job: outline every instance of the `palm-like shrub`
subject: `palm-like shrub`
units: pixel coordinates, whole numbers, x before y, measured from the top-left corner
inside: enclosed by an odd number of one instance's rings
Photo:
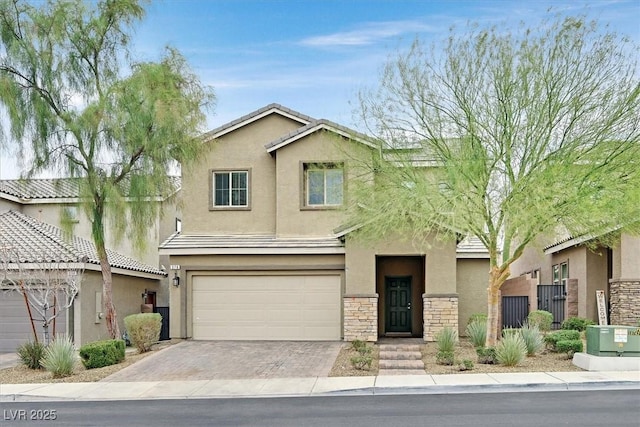
[[[26,366],[31,369],[41,369],[41,361],[44,355],[45,347],[42,343],[30,341],[20,345],[17,349],[17,353],[22,364]]]
[[[486,331],[487,329],[486,320],[476,320],[468,324],[465,331],[472,343],[475,348],[484,347],[486,340]]]
[[[46,347],[42,361],[42,366],[48,371],[52,373],[54,378],[60,378],[68,376],[72,374],[76,365],[78,358],[75,349],[71,340],[69,337],[62,335],[57,337]]]
[[[495,351],[496,361],[500,364],[507,366],[515,366],[521,362],[526,357],[527,351],[526,345],[520,334],[506,334],[503,338],[495,347]]]
[[[437,350],[436,359],[436,363],[443,365],[453,365],[455,357],[454,356],[454,350],[457,339],[457,332],[450,327],[446,326],[436,335]]]
[[[544,344],[544,340],[540,330],[537,325],[533,325],[525,322],[520,330],[520,334],[526,346],[527,352],[527,356],[533,356],[543,348]]]

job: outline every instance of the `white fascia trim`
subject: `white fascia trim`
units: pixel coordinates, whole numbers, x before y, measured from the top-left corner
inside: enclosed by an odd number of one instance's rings
[[[457,253],[456,256],[457,259],[490,259],[490,257],[488,253]]]
[[[37,198],[29,199],[13,198],[5,197],[6,199],[25,205],[52,204],[81,204],[82,200],[79,198]],[[159,197],[147,197],[140,200],[147,202],[149,201],[154,202],[162,202],[166,199]],[[131,198],[127,197],[124,200],[128,202],[132,200]]]
[[[159,255],[247,255],[289,255],[306,254],[311,255],[320,254],[345,254],[345,247],[313,248],[276,248],[254,247],[248,247],[246,248],[185,248],[159,249]]]
[[[370,142],[349,133],[337,128],[330,126],[325,123],[321,123],[309,129],[283,141],[282,142],[267,149],[267,153],[271,153],[276,150],[316,132],[319,130],[325,129],[349,139],[354,140],[375,149],[377,147]]]
[[[262,113],[250,118],[240,122],[234,125],[224,129],[206,138],[205,142],[213,140],[247,125],[251,123],[269,115],[275,112],[283,116],[291,119],[304,125],[311,123],[307,120],[304,120],[297,116],[281,110],[274,107]]]

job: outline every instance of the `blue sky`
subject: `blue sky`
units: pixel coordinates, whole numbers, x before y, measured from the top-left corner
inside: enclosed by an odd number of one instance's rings
[[[389,55],[406,47],[417,37],[430,44],[446,37],[451,26],[462,27],[470,20],[483,24],[519,23],[536,24],[547,14],[549,8],[559,13],[583,14],[609,24],[611,29],[628,35],[640,43],[640,0],[547,1],[543,0],[513,1],[343,0],[165,0],[150,3],[146,17],[133,36],[135,57],[144,60],[155,60],[166,44],[180,50],[203,82],[214,87],[217,97],[217,104],[207,123],[209,130],[270,103],[276,102],[316,118],[325,118],[356,128],[352,113],[358,89],[375,84],[380,69]],[[15,178],[20,174],[18,162],[5,147],[0,154],[0,179]]]

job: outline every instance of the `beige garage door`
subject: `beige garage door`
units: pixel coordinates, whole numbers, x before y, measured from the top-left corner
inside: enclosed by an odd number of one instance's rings
[[[34,339],[31,325],[23,296],[16,292],[12,292],[0,291],[0,353],[12,353],[16,351],[17,347],[26,342]],[[66,310],[56,318],[56,333],[64,333],[66,330]],[[35,325],[39,340],[43,339],[42,320],[36,320]],[[51,337],[53,337],[53,324],[50,324],[50,331]]]
[[[193,316],[193,338],[212,340],[339,340],[341,335],[341,307],[340,276],[334,275],[280,275],[278,276],[193,276],[192,312]]]

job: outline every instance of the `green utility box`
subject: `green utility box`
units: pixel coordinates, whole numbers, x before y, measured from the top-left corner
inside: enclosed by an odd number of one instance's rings
[[[586,331],[587,353],[596,356],[607,356],[640,357],[640,327],[622,326],[610,325],[612,326],[588,326]]]

